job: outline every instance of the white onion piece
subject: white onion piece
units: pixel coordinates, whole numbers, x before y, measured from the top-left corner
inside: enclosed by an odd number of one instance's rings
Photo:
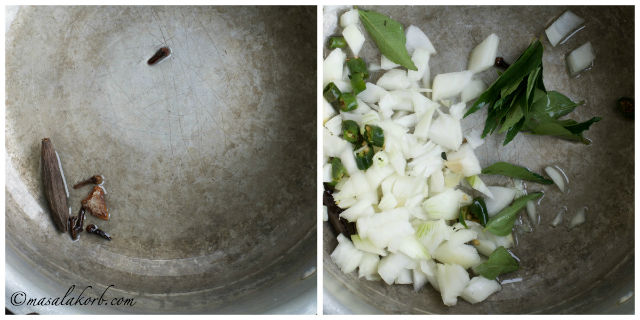
[[[395,63],[387,58],[386,56],[382,55],[381,57],[381,61],[380,66],[382,70],[390,70],[399,67],[400,65]]]
[[[374,214],[375,215],[361,217],[357,220],[356,225],[359,236],[368,238],[376,247],[384,248],[388,246],[391,241],[395,239],[413,234],[414,230],[409,222],[409,211],[405,208],[397,208],[392,210]]]
[[[480,174],[482,170],[480,166],[479,161],[476,156],[471,146],[465,143],[461,145],[457,152],[447,153],[447,161],[445,161],[445,165],[453,172],[462,174],[465,177],[469,177],[474,176]],[[487,194],[492,194],[492,192],[488,190]]]
[[[446,241],[437,248],[433,255],[436,260],[446,263],[451,263],[459,265],[467,269],[478,265],[483,262],[476,249],[472,246],[464,244],[455,244],[450,241]]]
[[[333,80],[335,81],[331,81],[339,88],[341,92],[348,92],[352,91],[352,87],[350,81],[340,80]]]
[[[408,70],[408,77],[410,81],[418,81],[422,79],[426,70],[427,70],[430,56],[430,52],[424,48],[417,48],[413,53],[411,58],[418,70]]]
[[[444,180],[444,176],[442,172],[442,170],[435,170],[437,171],[433,172],[429,178],[429,190],[431,194],[436,194],[440,193],[445,190]]]
[[[565,192],[566,183],[568,183],[568,179],[564,173],[556,168],[557,167],[548,166],[544,169],[547,174],[563,193]]]
[[[378,265],[380,260],[379,256],[376,254],[374,254],[363,252],[363,255],[361,259],[360,263],[358,267],[358,277],[360,278],[364,277],[368,280],[375,280],[379,278],[377,274]]]
[[[493,195],[486,185],[480,178],[477,174],[472,176],[466,178],[466,179],[470,186],[474,189],[482,193],[488,197],[489,198],[493,198]]]
[[[330,82],[342,79],[343,68],[346,58],[346,54],[339,48],[335,48],[327,57],[323,63],[323,87]]]
[[[371,207],[371,202],[366,199],[364,200],[360,200],[350,207],[338,215],[350,222],[354,222],[360,217],[373,215],[375,212],[372,206]]]
[[[493,198],[486,198],[485,201],[488,214],[491,217],[495,215],[500,211],[508,206],[514,199],[516,193],[515,189],[496,186],[489,186],[488,188],[493,195]]]
[[[431,219],[439,219],[452,220],[458,217],[461,204],[465,193],[459,190],[450,189],[427,199],[423,204],[423,208]]]
[[[412,262],[411,259],[400,253],[392,253],[387,256],[381,259],[378,265],[378,273],[385,282],[390,285],[393,284],[404,268],[405,269]]]
[[[420,241],[427,249],[430,254],[433,254],[443,241],[449,240],[453,233],[453,229],[447,225],[444,219],[440,219],[438,220],[430,220],[418,225],[416,229],[416,236]]]
[[[359,235],[355,234],[350,236],[353,244],[357,249],[362,251],[365,252],[374,254],[382,256],[386,256],[387,255],[387,251],[381,248],[376,247],[371,241],[365,238],[363,240]]]
[[[475,304],[484,300],[492,294],[500,290],[501,288],[500,284],[495,280],[491,280],[487,279],[482,276],[477,276],[471,279],[463,291],[461,297],[471,304]]]
[[[584,23],[584,19],[576,15],[570,11],[566,11],[555,21],[548,27],[545,31],[550,43],[555,47],[558,43],[577,28]]]
[[[425,111],[422,115],[419,120],[414,129],[414,135],[419,138],[426,140],[429,135],[429,130],[433,119],[433,115],[436,109],[436,108],[432,107]]]
[[[433,45],[426,34],[420,29],[414,25],[410,25],[406,30],[405,34],[406,38],[406,41],[405,45],[409,54],[413,54],[416,49],[423,48],[427,50],[431,54],[435,54],[437,53]]]
[[[533,200],[529,200],[526,205],[526,209],[530,223],[532,224],[536,224],[540,221],[538,221],[538,216],[536,210],[535,202]]]
[[[456,173],[447,168],[443,171],[443,172],[445,187],[448,188],[455,188],[460,182],[463,178],[462,174]]]
[[[394,282],[396,284],[412,284],[413,282],[412,278],[412,274],[411,270],[405,268],[401,270],[398,276]]]
[[[323,204],[323,221],[328,221],[328,210],[327,206],[324,206]]]
[[[572,219],[571,219],[569,227],[571,229],[585,222],[586,218],[586,212],[587,208],[585,207],[581,207],[583,208],[579,209]]]
[[[564,206],[556,215],[554,219],[551,223],[551,226],[555,227],[559,225],[562,222],[563,218],[564,215],[567,210],[566,206],[565,208]]]
[[[331,119],[324,124],[325,128],[332,134],[335,136],[339,136],[341,134],[342,128],[342,119],[341,115],[337,115]]]
[[[483,240],[477,239],[477,241],[474,241],[473,244],[479,253],[485,256],[489,257],[497,247],[495,243],[489,240]]]
[[[323,122],[325,122],[330,119],[337,114],[335,110],[331,104],[323,98]]]
[[[410,86],[410,82],[407,76],[407,71],[398,69],[393,69],[384,73],[378,80],[376,84],[381,87],[387,90],[392,90],[405,89]]]
[[[468,66],[468,70],[476,73],[484,71],[488,69],[494,65],[498,47],[499,41],[499,37],[495,34],[491,34],[486,38],[472,50],[469,61]]]
[[[384,195],[383,196],[380,201],[378,205],[378,209],[385,211],[390,210],[396,208],[398,204],[397,200],[394,195],[389,193]]]
[[[379,102],[382,97],[388,94],[388,92],[382,88],[372,83],[368,82],[364,85],[366,85],[366,89],[358,94],[358,98],[366,102],[371,104]]]
[[[437,144],[451,150],[455,150],[459,149],[462,143],[462,131],[460,121],[447,114],[439,113],[439,115],[430,125],[428,138]]]
[[[484,139],[481,136],[481,130],[477,129],[472,129],[463,136],[466,138],[468,144],[474,149],[478,147],[484,143]]]
[[[388,249],[391,252],[400,252],[404,254],[408,257],[415,260],[423,260],[430,259],[430,254],[420,241],[419,242],[415,235],[411,235],[403,238],[399,238],[394,240],[389,244]]]
[[[353,9],[348,11],[341,15],[340,20],[340,27],[345,28],[350,25],[357,24],[359,21],[359,14],[357,9]]]
[[[340,138],[330,133],[328,129],[323,128],[323,151],[325,156],[332,157],[339,157],[345,150],[349,152],[349,145],[350,145],[347,141]],[[354,161],[355,164],[355,158]]]
[[[338,156],[340,159],[348,174],[352,176],[357,173],[359,172],[359,170],[355,161],[355,157],[352,150],[348,147],[342,151]],[[346,141],[341,139],[341,140],[346,142]]]
[[[415,268],[417,269],[413,269],[413,281],[414,291],[419,291],[428,281],[427,275],[420,270],[420,268]]]
[[[442,299],[444,304],[451,307],[457,303],[457,298],[463,291],[469,282],[469,275],[465,269],[462,266],[454,264],[438,264],[437,269],[436,276]]]
[[[461,102],[468,102],[478,97],[486,90],[487,86],[482,80],[478,79],[473,79],[464,88],[461,93]]]
[[[592,66],[595,56],[591,43],[588,42],[574,50],[567,56],[567,60],[568,66],[572,76],[576,75],[582,71]]]
[[[463,102],[459,102],[461,103],[453,104],[449,109],[449,113],[453,118],[457,120],[461,120],[463,117],[465,112],[466,106],[467,105]]]
[[[323,167],[323,182],[331,182],[332,180],[332,165],[329,163],[325,163]]]
[[[406,128],[412,128],[416,125],[417,121],[417,115],[414,113],[410,114],[409,114],[399,117],[393,121],[394,122]]]
[[[361,32],[356,24],[352,24],[343,29],[342,34],[351,50],[353,55],[357,57],[359,52],[364,44],[365,38],[362,32]]]
[[[370,63],[368,67],[368,69],[370,72],[374,72],[377,71],[382,70],[380,64],[374,63]]]
[[[349,273],[353,271],[357,268],[361,261],[363,253],[355,248],[349,239],[340,233],[337,238],[339,243],[338,245],[331,254],[331,258],[341,270],[345,273]]]
[[[432,100],[437,101],[450,98],[459,95],[462,91],[468,84],[471,80],[473,72],[467,70],[467,71],[456,72],[441,74],[436,75],[433,81],[432,91]]]

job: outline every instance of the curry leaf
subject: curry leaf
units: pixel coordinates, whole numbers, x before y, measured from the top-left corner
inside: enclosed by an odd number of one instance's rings
[[[517,216],[521,209],[526,205],[527,201],[537,199],[544,194],[540,192],[536,192],[521,197],[515,200],[512,204],[495,215],[488,221],[485,229],[494,234],[500,236],[505,236],[510,234]]]
[[[358,9],[359,15],[364,26],[367,31],[371,36],[382,54],[390,60],[411,70],[418,70],[411,59],[405,46],[406,40],[402,24],[385,15],[373,11],[369,11]]]
[[[473,271],[478,274],[486,278],[491,280],[495,279],[498,275],[507,273],[515,271],[519,269],[519,263],[502,245],[493,251],[489,257],[487,261],[477,266],[473,267]]]
[[[505,162],[496,162],[490,166],[482,169],[482,174],[495,175],[501,175],[505,176],[539,183],[544,184],[553,184],[552,180],[544,178],[543,176],[533,172],[524,167],[519,166],[515,165]]]

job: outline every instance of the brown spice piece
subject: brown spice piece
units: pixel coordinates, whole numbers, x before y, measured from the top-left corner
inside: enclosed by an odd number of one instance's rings
[[[65,185],[60,163],[51,141],[48,137],[42,140],[41,156],[42,166],[42,177],[45,196],[49,206],[52,219],[60,232],[66,232],[68,228],[67,226],[69,218],[69,207]]]
[[[87,226],[86,230],[88,233],[92,233],[97,235],[105,239],[110,241],[112,239],[110,235],[102,230],[98,228],[99,227],[93,224],[91,224]]]
[[[106,206],[104,189],[99,186],[95,186],[88,196],[82,202],[82,208],[86,209],[94,216],[101,219],[105,220],[109,220],[109,214],[108,210]]]
[[[78,183],[72,187],[75,189],[77,189],[88,184],[94,184],[98,185],[102,183],[103,181],[103,177],[100,175],[95,175],[88,179]]]
[[[73,240],[77,240],[79,236],[79,233],[83,231],[83,225],[85,217],[85,209],[81,208],[78,214],[78,216],[71,216],[69,219],[69,226],[71,235]]]

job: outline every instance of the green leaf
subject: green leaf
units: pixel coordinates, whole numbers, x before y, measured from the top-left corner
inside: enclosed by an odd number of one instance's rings
[[[364,27],[371,36],[382,54],[390,60],[411,70],[417,70],[406,49],[406,40],[402,24],[385,15],[372,11],[360,10],[358,12]]]
[[[475,267],[473,267],[473,271],[477,274],[479,274],[484,277],[491,280],[495,279],[499,275],[519,270],[519,264],[517,260],[511,255],[502,245],[494,250],[492,254],[489,256],[488,260],[481,264]]]
[[[464,229],[469,229],[469,228],[466,223],[465,219],[468,208],[469,207],[464,207],[460,209],[459,214],[459,222],[466,228]]]
[[[487,222],[488,218],[488,213],[484,199],[481,197],[476,197],[478,198],[474,198],[472,203],[469,207],[469,210],[474,217],[479,221],[482,226],[485,226]]]
[[[486,230],[496,235],[501,236],[505,236],[510,234],[517,216],[520,210],[526,205],[527,201],[537,199],[544,194],[540,192],[536,192],[521,197],[517,199],[509,206],[501,211],[493,217],[488,221],[485,230]]]
[[[591,125],[596,122],[600,121],[603,118],[599,117],[594,117],[582,123],[578,123],[567,125],[565,125],[565,128],[571,132],[575,134],[580,134],[584,131],[588,130]],[[574,122],[576,121],[570,120]]]
[[[524,117],[523,112],[524,94],[520,93],[513,101],[514,101],[513,105],[510,107],[502,126],[498,132],[501,133],[508,131],[512,127],[520,121],[520,119]]]
[[[567,97],[556,91],[547,91],[548,100],[548,104],[545,109],[545,112],[551,117],[556,119],[565,115],[573,111],[578,105],[582,104],[582,102],[578,103],[573,102]]]
[[[509,142],[513,140],[517,134],[522,128],[524,126],[525,120],[524,118],[521,118],[521,120],[508,130],[503,143],[503,146],[506,146]]]
[[[496,162],[490,166],[482,169],[482,174],[495,175],[501,175],[505,176],[539,183],[544,184],[553,184],[552,180],[544,178],[543,176],[533,172],[524,167],[519,166],[505,162]]]
[[[533,91],[535,87],[535,85],[538,81],[538,79],[542,77],[542,65],[540,65],[536,70],[529,74],[528,78],[527,79],[526,100],[528,104],[531,104],[533,96]]]

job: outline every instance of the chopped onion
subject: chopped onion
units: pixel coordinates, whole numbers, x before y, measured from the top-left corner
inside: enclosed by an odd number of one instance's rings
[[[355,234],[350,236],[354,247],[361,251],[371,253],[382,256],[386,256],[387,254],[386,250],[376,247],[370,240],[366,239],[362,239],[359,235]]]
[[[586,218],[586,212],[587,208],[585,207],[581,207],[583,208],[579,209],[572,219],[571,219],[569,227],[571,229],[585,222]]]
[[[481,276],[477,276],[471,279],[461,294],[461,297],[471,304],[474,304],[482,301],[492,294],[500,290],[501,288],[500,284],[495,280],[490,280]]]
[[[389,245],[388,250],[392,252],[400,252],[404,254],[408,257],[415,260],[423,260],[430,259],[430,254],[422,243],[417,239],[415,235],[409,235],[409,236],[392,241]]]
[[[461,93],[461,102],[465,103],[475,99],[481,95],[485,91],[487,87],[483,81],[479,79],[473,79],[465,86]]]
[[[335,136],[339,136],[341,134],[342,128],[342,119],[341,115],[336,115],[336,116],[329,120],[329,121],[325,122],[324,126],[329,130],[329,132]]]
[[[353,152],[349,147],[346,147],[338,156],[340,159],[348,174],[352,176],[357,173],[359,173]]]
[[[378,103],[382,97],[388,94],[388,92],[382,88],[372,83],[368,82],[367,81],[365,90],[359,93],[357,97],[361,99],[367,103]]]
[[[493,195],[491,191],[486,185],[480,178],[478,175],[474,175],[467,178],[466,179],[470,186],[474,189],[482,193],[487,196],[487,197],[492,199]]]
[[[350,151],[349,144],[346,140],[340,138],[330,133],[329,129],[323,128],[323,151],[325,156],[332,157],[338,157],[345,151]],[[355,165],[355,158],[353,161]]]
[[[451,307],[457,303],[457,297],[462,294],[463,291],[469,282],[469,275],[465,269],[462,266],[454,264],[438,264],[436,274],[438,285],[440,289],[442,299],[444,304]]]
[[[399,67],[400,65],[393,62],[386,57],[387,56],[382,55],[381,57],[381,61],[380,65],[381,69],[386,70],[390,70]]]
[[[384,195],[383,196],[380,201],[378,205],[378,209],[385,211],[393,209],[397,207],[398,203],[394,195],[389,193]]]
[[[341,15],[340,20],[340,27],[345,28],[351,25],[358,24],[359,20],[359,14],[357,9],[353,9],[348,11]]]
[[[480,174],[482,170],[480,166],[479,161],[475,155],[471,146],[465,143],[456,152],[448,153],[447,156],[448,161],[445,161],[445,165],[453,172],[462,174],[465,177],[469,177],[474,176]],[[491,191],[488,191],[488,194],[491,194]]]
[[[374,214],[375,215],[361,217],[357,220],[356,225],[359,235],[370,239],[370,240],[375,246],[383,248],[387,247],[392,240],[401,237],[415,233],[409,221],[409,212],[404,208],[397,208],[392,210]]]
[[[463,117],[465,112],[466,104],[462,102],[452,105],[449,109],[449,113],[454,119],[461,120]]]
[[[332,165],[329,163],[325,163],[323,167],[323,182],[331,182],[332,180]]]
[[[432,122],[429,129],[429,133],[428,137],[435,143],[451,150],[457,150],[462,143],[462,131],[460,121],[447,114],[439,113],[439,116],[434,120]]]
[[[474,149],[475,149],[484,143],[484,139],[481,136],[481,130],[477,129],[473,129],[463,136],[466,138],[468,144]]]
[[[577,28],[584,23],[584,19],[576,15],[570,11],[566,11],[555,21],[548,27],[545,31],[550,43],[555,47],[560,41],[570,34]]]
[[[474,247],[469,245],[452,243],[451,240],[445,242],[438,247],[434,253],[434,259],[446,263],[451,263],[459,265],[467,269],[478,265],[482,263],[482,260],[477,251]]]
[[[433,254],[443,241],[449,240],[453,233],[453,229],[447,225],[444,219],[437,220],[430,220],[418,225],[416,233],[416,236],[427,249],[430,254]]]
[[[369,253],[363,252],[363,255],[361,259],[360,263],[358,267],[359,274],[359,278],[365,277],[368,280],[378,279],[377,272],[380,259],[378,255]]]
[[[586,42],[586,43],[574,50],[567,56],[567,60],[568,66],[572,76],[576,75],[582,71],[591,67],[595,58],[595,54],[593,50],[592,46],[590,42]]]
[[[346,54],[339,48],[335,48],[327,57],[323,63],[323,85],[325,86],[330,82],[342,79],[343,68],[346,58]]]
[[[420,268],[416,268],[414,269],[413,270],[413,281],[414,291],[419,291],[428,281],[427,275],[420,270]]]
[[[453,188],[457,186],[463,178],[462,174],[453,172],[450,169],[446,168],[443,172],[444,179],[444,183],[446,188]]]
[[[470,81],[473,74],[473,72],[469,71],[463,71],[459,72],[455,72],[442,74],[437,74],[433,81],[433,85],[432,100],[437,101],[454,97],[460,94]]]
[[[473,49],[471,53],[468,65],[468,70],[476,73],[484,71],[488,69],[494,65],[498,47],[499,41],[499,37],[495,34],[491,34]]]
[[[533,200],[529,200],[526,205],[526,209],[530,223],[533,224],[535,224],[539,223],[538,216],[536,210],[535,202]]]
[[[423,139],[427,139],[428,135],[429,135],[429,131],[433,117],[434,111],[435,113],[436,108],[431,107],[431,108],[424,112],[424,113],[420,118],[420,119],[416,125],[414,131],[414,135],[419,138]]]
[[[442,170],[436,170],[429,178],[429,190],[431,194],[435,194],[440,193],[445,190],[444,177]]]
[[[328,210],[327,206],[324,206],[323,204],[323,221],[328,221]]]
[[[450,189],[429,198],[422,204],[430,219],[441,219],[452,220],[459,216],[459,210],[463,195],[465,195],[463,191]]]
[[[371,72],[378,71],[382,69],[380,65],[381,64],[374,63],[370,63],[368,67],[368,70]]]
[[[349,239],[346,238],[343,234],[339,234],[337,238],[339,243],[338,245],[331,254],[331,258],[341,270],[345,273],[349,273],[353,271],[357,268],[360,263],[363,256],[363,253],[355,248]]]
[[[557,167],[548,166],[544,169],[547,174],[559,188],[561,192],[565,193],[565,183],[569,182],[567,177],[564,173],[564,172],[558,169]]]
[[[364,44],[365,38],[363,34],[359,29],[356,24],[351,24],[344,29],[342,34],[351,50],[353,55],[357,57],[359,52]]]
[[[331,104],[323,98],[323,122],[325,122],[330,119],[337,114],[335,110]]]
[[[408,77],[410,81],[418,81],[422,79],[425,73],[428,68],[429,59],[430,57],[430,53],[427,49],[423,48],[417,48],[413,53],[411,58],[418,70],[408,70]]]
[[[507,207],[514,199],[516,193],[515,189],[496,186],[489,186],[488,188],[493,195],[493,198],[487,198],[485,199],[487,211],[489,216],[491,217],[495,215],[503,209]]]
[[[354,222],[360,217],[373,215],[375,212],[369,200],[367,199],[363,200],[360,200],[352,206],[347,209],[341,213],[340,212],[340,217],[350,222]]]
[[[400,253],[392,253],[387,256],[381,259],[378,265],[378,273],[385,282],[390,285],[393,284],[404,268],[405,269],[412,262],[411,259]]]
[[[556,215],[553,221],[552,220],[551,226],[555,227],[559,225],[562,222],[564,214],[567,210],[566,206],[565,208],[564,206]]]
[[[389,70],[379,78],[376,84],[381,87],[387,90],[392,90],[405,89],[410,86],[410,82],[407,76],[407,72],[404,70],[397,69]]]
[[[409,54],[412,54],[416,49],[423,48],[427,50],[431,54],[435,54],[437,53],[433,45],[426,34],[420,29],[414,25],[410,25],[406,30],[405,34],[406,38],[406,43],[405,45]]]
[[[406,269],[402,269],[399,274],[394,283],[397,284],[412,284],[413,282],[412,278],[412,274],[411,270],[404,268]]]

